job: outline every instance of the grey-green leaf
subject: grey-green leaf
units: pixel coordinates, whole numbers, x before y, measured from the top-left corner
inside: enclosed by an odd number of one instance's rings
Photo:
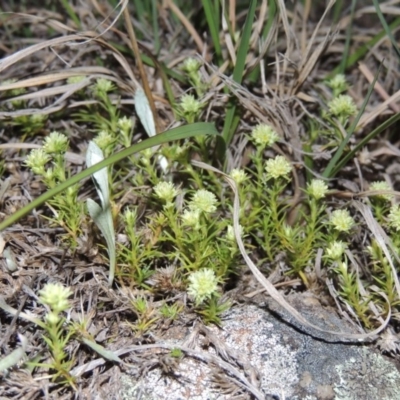
[[[22,335],[18,334],[19,340],[20,338],[21,345],[20,347],[13,351],[7,356],[0,360],[0,372],[4,371],[18,364],[18,363],[25,355],[26,348],[28,343],[26,338]]]
[[[135,109],[138,116],[142,124],[145,129],[147,134],[151,137],[156,135],[156,131],[155,124],[151,109],[146,95],[142,89],[138,88],[135,93],[134,99],[135,103]]]
[[[109,202],[109,194],[108,177],[107,168],[103,168],[96,172],[92,175],[96,185],[97,189],[103,208],[107,207]],[[102,150],[92,141],[90,141],[88,147],[86,155],[86,161],[88,168],[104,160],[104,156]]]
[[[104,348],[104,347],[97,343],[93,341],[83,337],[81,339],[83,343],[84,343],[104,358],[108,360],[118,362],[122,362],[122,360],[113,352]]]
[[[103,235],[106,241],[109,257],[110,264],[109,279],[109,284],[111,285],[113,281],[115,272],[116,255],[115,244],[115,234],[114,230],[112,217],[111,212],[109,205],[105,208],[100,207],[96,202],[91,199],[87,199],[87,206],[89,214],[99,228]]]

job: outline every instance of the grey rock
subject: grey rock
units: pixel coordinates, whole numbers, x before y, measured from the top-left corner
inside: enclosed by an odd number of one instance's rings
[[[222,329],[212,326],[195,331],[191,328],[176,327],[169,330],[162,343],[188,347],[200,352],[208,352],[227,361],[263,394],[264,399],[307,400],[400,400],[400,374],[393,360],[383,356],[373,346],[343,341],[332,335],[326,335],[322,332],[306,331],[272,300],[268,300],[262,307],[253,305],[237,306],[226,313],[223,319]],[[254,398],[232,375],[188,355],[174,365],[173,375],[158,367],[148,370],[145,375],[139,378],[129,371],[121,376],[121,389],[119,395],[120,399],[157,400],[207,400],[250,399]],[[311,322],[327,330],[358,333],[351,325],[338,317],[334,310],[325,309],[314,297],[302,295],[288,297],[289,302]]]

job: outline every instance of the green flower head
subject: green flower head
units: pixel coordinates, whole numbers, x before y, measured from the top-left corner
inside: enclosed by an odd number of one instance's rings
[[[107,79],[102,78],[98,78],[100,79],[97,79],[95,84],[94,85],[94,92],[97,94],[105,94],[114,90],[115,88],[113,82]]]
[[[43,114],[34,114],[29,116],[29,121],[33,126],[38,128],[39,127],[43,126],[48,117],[47,115]]]
[[[25,88],[15,88],[9,90],[9,94],[12,96],[18,96],[23,94],[27,91],[26,90]],[[15,83],[17,82],[17,79],[12,78],[12,79],[5,80],[0,83],[0,86],[3,86]]]
[[[41,148],[37,149],[34,149],[30,152],[25,161],[25,164],[31,169],[33,173],[40,175],[44,175],[45,173],[45,166],[51,159],[51,157]]]
[[[172,182],[159,182],[154,188],[156,195],[159,199],[163,200],[168,204],[172,203],[173,199],[177,196],[178,192],[178,190],[177,190]]]
[[[62,285],[58,283],[47,283],[44,287],[39,293],[40,302],[49,306],[53,312],[58,313],[67,310],[70,306],[68,299],[68,297],[72,295],[72,291],[68,288],[66,288]]]
[[[136,226],[135,225],[137,220],[137,210],[135,209],[126,209],[123,215],[123,219],[127,226],[132,228]]]
[[[228,225],[227,228],[227,232],[226,237],[229,241],[237,243],[236,242],[236,238],[234,232],[234,228],[232,225]],[[239,227],[239,234],[241,238],[243,234],[243,228],[240,224]]]
[[[67,151],[68,147],[68,139],[65,135],[60,133],[56,131],[52,131],[44,140],[43,149],[46,153],[51,154],[63,154]]]
[[[335,242],[330,243],[326,250],[326,256],[330,259],[334,261],[336,261],[340,260],[346,249],[346,244],[341,241],[333,241]]]
[[[116,139],[113,137],[111,133],[106,130],[101,130],[94,139],[93,141],[100,147],[100,149],[104,151],[106,149],[114,143]]]
[[[200,211],[196,209],[197,210],[185,210],[181,216],[182,222],[183,225],[191,227],[195,229],[198,229],[200,225],[199,226],[200,218]]]
[[[217,199],[213,193],[209,191],[204,189],[199,189],[201,190],[196,191],[193,197],[188,205],[191,210],[197,210],[204,213],[211,213],[216,211]]]
[[[191,273],[188,279],[190,283],[189,284],[187,291],[190,297],[194,299],[196,305],[200,305],[202,303],[207,299],[211,298],[213,295],[217,294],[218,285],[219,281],[215,274],[213,270],[209,269],[203,269],[196,272]]]
[[[348,267],[347,262],[340,262],[338,266],[337,271],[340,273],[344,276],[346,276],[348,272]]]
[[[325,197],[328,191],[328,187],[324,181],[320,179],[313,179],[308,185],[307,189],[307,193],[312,197],[318,200]]]
[[[197,115],[199,114],[203,106],[193,95],[187,94],[183,95],[181,99],[180,106],[184,114],[188,114]]]
[[[76,84],[81,82],[87,77],[83,75],[79,76],[79,75],[77,76],[73,76],[68,78],[67,81],[68,84]]]
[[[244,170],[240,169],[233,169],[230,173],[231,178],[235,181],[235,183],[239,185],[240,184],[244,182],[247,178],[247,175]]]
[[[123,117],[118,119],[117,124],[118,126],[123,132],[128,133],[130,132],[133,126],[133,122],[132,119],[125,116]]]
[[[392,187],[385,181],[375,181],[377,182],[372,182],[370,186],[370,190],[377,191],[392,191]],[[392,201],[393,196],[392,194],[388,194],[382,193],[384,194],[379,194],[373,195],[376,197],[382,200]]]
[[[332,79],[328,81],[328,85],[333,91],[334,95],[338,95],[339,94],[347,89],[347,84],[345,76],[342,74],[336,74]]]
[[[346,95],[339,95],[331,100],[328,104],[329,112],[333,115],[337,117],[347,118],[357,113],[357,108],[353,100],[350,96]]]
[[[183,62],[182,69],[189,74],[197,72],[200,69],[201,65],[201,64],[197,59],[190,57]]]
[[[289,225],[285,223],[283,223],[282,226],[282,232],[285,238],[289,241],[295,240],[294,239],[296,235],[296,230],[292,227]]]
[[[280,178],[289,179],[289,173],[290,175],[292,169],[291,164],[287,161],[285,157],[281,156],[277,156],[273,159],[271,159],[267,160],[265,169],[267,174],[267,179],[276,179]]]
[[[257,146],[264,147],[270,147],[274,144],[279,140],[279,136],[273,128],[266,124],[259,124],[252,130],[251,135],[252,140],[256,143]]]
[[[337,231],[344,232],[349,232],[351,228],[355,225],[355,221],[354,220],[350,215],[350,214],[348,210],[337,210],[333,211],[330,218],[330,222]]]
[[[389,226],[398,232],[400,231],[400,206],[398,203],[390,208],[390,211],[388,217],[389,222]]]

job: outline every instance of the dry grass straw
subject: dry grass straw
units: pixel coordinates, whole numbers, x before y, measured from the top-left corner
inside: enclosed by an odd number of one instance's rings
[[[5,112],[0,112],[0,118],[11,117],[16,117],[21,115],[42,114],[51,114],[63,108],[66,104],[66,100],[79,90],[93,83],[93,80],[99,78],[105,78],[115,83],[125,91],[133,93],[135,89],[139,85],[126,58],[115,48],[93,32],[88,32],[78,35],[77,34],[62,36],[55,39],[44,41],[20,51],[0,61],[0,73],[20,63],[25,59],[48,47],[54,49],[59,46],[78,46],[87,41],[91,41],[112,52],[111,53],[119,63],[130,79],[130,81],[124,80],[118,76],[115,72],[107,68],[99,67],[82,67],[72,68],[43,75],[0,86],[0,92],[13,89],[41,86],[59,82],[74,76],[86,76],[87,78],[82,82],[74,84],[66,84],[47,89],[42,89],[32,93],[15,97],[15,99],[40,99],[62,94],[62,96],[56,99],[53,103],[42,109],[28,109]]]

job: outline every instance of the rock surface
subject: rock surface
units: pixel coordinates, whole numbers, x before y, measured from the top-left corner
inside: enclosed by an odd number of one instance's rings
[[[235,377],[227,371],[191,356],[185,356],[180,361],[164,354],[164,361],[157,364],[164,366],[150,369],[137,381],[133,372],[120,376],[121,388],[118,397],[122,399],[153,400],[204,400],[253,399],[318,400],[400,400],[400,374],[393,360],[383,356],[371,346],[339,341],[337,337],[319,332],[306,332],[284,311],[270,299],[263,307],[252,305],[236,306],[224,316],[221,330],[215,326],[204,328],[199,326],[190,328],[172,327],[162,339],[163,343],[190,348],[195,352],[210,354],[229,363],[239,374]],[[356,333],[353,327],[337,316],[333,310],[327,310],[313,297],[302,295],[288,297],[290,302],[306,318],[322,328],[337,331]],[[260,394],[251,394],[246,386],[245,381]],[[240,381],[240,373],[244,379]]]

